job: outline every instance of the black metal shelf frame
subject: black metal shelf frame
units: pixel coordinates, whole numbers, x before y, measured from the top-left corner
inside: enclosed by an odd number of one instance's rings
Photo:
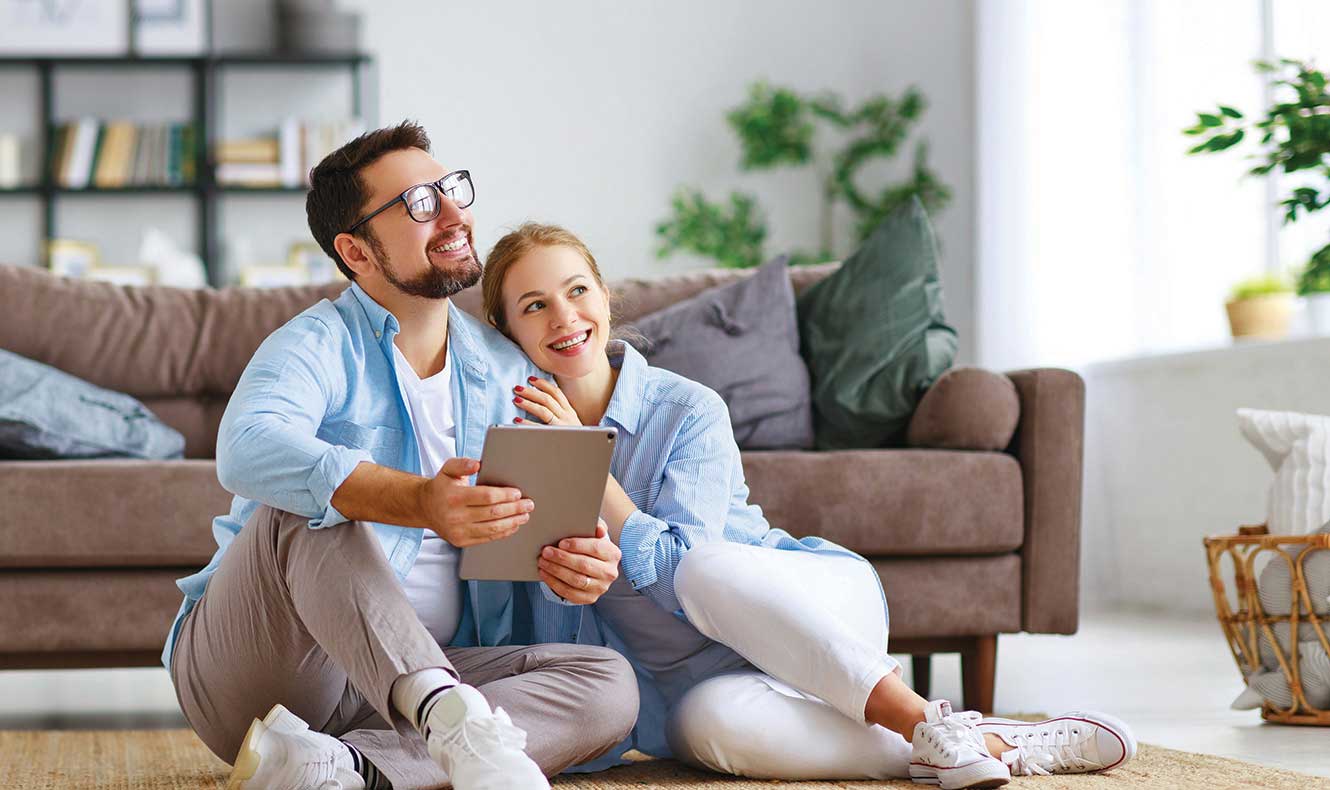
[[[352,114],[373,127],[377,120],[375,60],[367,54],[232,53],[201,56],[128,56],[124,57],[86,56],[0,57],[0,68],[35,68],[38,78],[38,110],[41,121],[40,179],[38,183],[0,190],[0,196],[36,196],[42,203],[42,241],[56,238],[55,206],[57,198],[68,196],[120,196],[174,194],[193,196],[196,202],[196,235],[199,253],[211,284],[221,286],[218,203],[222,195],[304,194],[304,187],[245,187],[216,184],[210,156],[216,139],[217,120],[220,116],[218,81],[221,71],[228,67],[257,68],[349,68],[352,79]],[[55,70],[87,68],[123,70],[157,68],[189,68],[191,75],[192,124],[202,133],[195,154],[196,183],[177,186],[134,186],[119,188],[66,188],[54,183],[49,160],[55,132],[54,103]]]

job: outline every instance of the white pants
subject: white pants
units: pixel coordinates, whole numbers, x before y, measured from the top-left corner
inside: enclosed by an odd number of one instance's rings
[[[870,691],[899,664],[887,654],[888,633],[878,578],[872,567],[854,558],[718,542],[690,549],[676,571],[675,589],[687,617],[704,636],[728,646],[760,670],[729,673],[706,680],[688,691],[672,711],[667,730],[671,748],[679,759],[720,772],[760,778],[803,779],[846,779],[907,777],[911,746],[901,735],[865,722],[864,711]]]

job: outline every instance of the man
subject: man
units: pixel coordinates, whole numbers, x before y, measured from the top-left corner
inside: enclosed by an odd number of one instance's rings
[[[515,489],[472,485],[486,427],[516,416],[507,388],[537,371],[509,341],[452,306],[448,297],[477,281],[481,266],[473,247],[470,173],[448,170],[432,158],[424,129],[409,122],[365,134],[332,153],[312,171],[306,212],[313,235],[353,284],[336,300],[315,305],[272,334],[259,348],[237,386],[219,427],[217,466],[220,483],[236,495],[230,512],[213,522],[219,549],[205,570],[178,582],[186,596],[163,654],[187,720],[212,751],[235,765],[229,789],[431,787],[450,781],[458,788],[546,788],[546,776],[599,756],[629,733],[639,711],[636,682],[627,661],[607,648],[569,644],[502,646],[523,642],[576,642],[584,604],[596,601],[616,578],[620,553],[599,524],[597,537],[562,542],[572,557],[563,564],[542,559],[542,584],[459,582],[456,548],[510,536],[537,506]]]

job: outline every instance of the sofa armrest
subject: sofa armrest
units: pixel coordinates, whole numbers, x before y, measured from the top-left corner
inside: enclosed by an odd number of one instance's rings
[[[1026,632],[1072,634],[1078,629],[1079,563],[1085,404],[1085,381],[1073,371],[1043,368],[1008,372],[1020,399],[1020,420],[1008,451],[1021,463],[1025,505],[1025,529],[1022,556],[1022,627]]]

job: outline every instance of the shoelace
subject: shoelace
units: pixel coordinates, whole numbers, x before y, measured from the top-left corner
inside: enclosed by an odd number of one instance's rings
[[[432,736],[438,738],[445,749],[450,750],[460,747],[470,755],[496,767],[495,763],[487,758],[482,750],[484,746],[491,746],[500,750],[507,749],[524,750],[526,739],[526,733],[511,723],[506,713],[500,708],[496,708],[492,716],[466,719],[461,726],[446,736],[436,732]]]
[[[988,756],[982,735],[974,726],[981,717],[978,713],[968,712],[953,713],[933,724],[937,728],[939,744],[953,753],[959,751],[978,751]]]
[[[1046,739],[1039,743],[1028,742],[1031,738],[1018,738],[1019,744],[1012,749],[1003,753],[1002,758],[1013,775],[1048,775],[1057,770],[1075,770],[1095,767],[1092,762],[1078,754],[1079,740],[1073,741],[1065,728],[1055,731],[1053,742],[1049,744]]]
[[[313,788],[313,790],[344,790],[344,786],[336,776],[336,754],[329,752],[326,757],[319,760],[306,763],[303,767],[301,773],[301,786]]]

